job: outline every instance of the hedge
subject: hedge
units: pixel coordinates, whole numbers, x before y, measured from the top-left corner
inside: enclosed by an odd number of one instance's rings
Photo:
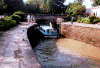
[[[9,29],[14,26],[17,25],[16,21],[14,19],[13,21],[11,17],[5,17],[1,19],[0,20],[0,30],[5,30]]]
[[[12,15],[11,18],[12,16],[12,20],[16,20],[16,23],[19,24],[21,17],[18,15]]]
[[[20,21],[23,21],[24,16],[24,12],[20,11],[17,11],[12,14],[14,15],[19,15],[21,17]]]

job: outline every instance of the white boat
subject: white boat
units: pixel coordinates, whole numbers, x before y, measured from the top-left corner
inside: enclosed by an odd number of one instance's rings
[[[42,24],[39,28],[39,30],[44,36],[44,38],[57,38],[58,36],[58,31],[55,29],[49,26],[43,25]]]

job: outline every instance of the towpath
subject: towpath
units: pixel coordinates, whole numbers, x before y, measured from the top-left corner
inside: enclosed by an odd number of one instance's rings
[[[34,51],[32,49],[32,47],[31,47],[27,37],[27,30],[30,26],[34,25],[33,23],[21,22],[21,24],[19,24],[19,25],[15,27],[10,30],[4,32],[0,32],[0,68],[41,68],[41,64],[39,64],[38,60],[36,58]]]

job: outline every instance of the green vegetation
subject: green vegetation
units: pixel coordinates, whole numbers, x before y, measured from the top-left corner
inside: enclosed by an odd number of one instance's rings
[[[1,14],[5,13],[3,12],[7,7],[7,5],[5,5],[4,0],[1,0],[0,3],[0,14]]]
[[[21,11],[17,11],[12,14],[14,15],[12,16],[17,17],[22,21],[24,17],[24,12]]]
[[[93,15],[92,15],[87,18],[83,18],[80,16],[78,17],[77,22],[82,23],[92,24],[96,24],[96,23],[100,22],[100,19]]]
[[[100,22],[100,21],[99,17],[98,19],[94,19],[93,22],[94,23]]]
[[[24,5],[23,0],[4,0],[4,4],[6,4],[7,8],[3,11],[6,13],[14,13],[16,11],[20,11],[18,10],[22,11],[26,10],[25,9]]]
[[[90,23],[94,23],[93,24],[95,23],[93,22],[96,18],[96,16],[92,15],[90,16],[89,17]]]
[[[13,13],[13,15],[9,16],[7,16],[3,18],[0,19],[0,30],[5,30],[9,29],[14,26],[18,24],[19,24],[21,18],[23,14],[23,12],[19,11],[15,11],[17,12]]]
[[[100,5],[100,0],[93,0],[93,6],[95,6]]]
[[[84,5],[81,4],[81,2],[77,2],[79,3],[74,3],[69,5],[65,12],[65,14],[72,15],[80,15],[84,14],[86,9]]]
[[[6,30],[16,25],[17,24],[15,20],[11,20],[13,19],[10,17],[5,17],[1,19],[0,22],[0,30]]]
[[[62,13],[64,10],[64,5],[63,4],[65,0],[28,0],[25,5],[29,11],[27,12],[33,13],[46,14],[55,14]]]
[[[18,25],[19,21],[20,22],[21,17],[18,15],[13,15],[11,16],[13,21],[14,19]]]
[[[71,15],[67,15],[66,19],[65,17],[64,19],[65,23],[67,21],[71,21]]]

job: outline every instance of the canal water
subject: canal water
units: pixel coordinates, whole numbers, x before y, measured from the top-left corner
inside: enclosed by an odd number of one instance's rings
[[[75,40],[62,37],[58,39],[42,39],[43,35],[36,29],[37,25],[33,25],[35,26],[32,26],[28,29],[27,34],[29,41],[32,47],[35,52],[36,56],[38,60],[41,64],[43,67],[44,68],[100,68],[100,48],[94,46],[89,44],[86,44],[86,43]]]
[[[88,44],[78,41],[71,39],[61,37],[60,39],[46,39],[40,40],[40,42],[38,44],[34,49],[36,55],[39,62],[40,62],[43,67],[44,68],[100,68],[100,48],[96,47],[92,45]]]

